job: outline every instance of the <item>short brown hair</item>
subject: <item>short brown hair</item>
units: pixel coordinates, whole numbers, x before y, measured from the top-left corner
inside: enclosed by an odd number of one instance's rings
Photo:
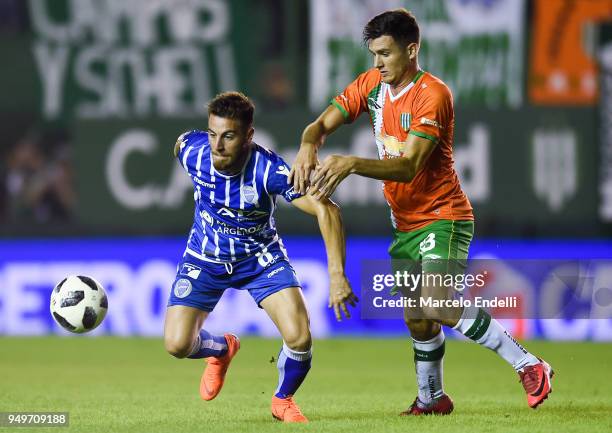
[[[399,45],[404,47],[412,43],[419,43],[420,39],[420,29],[415,17],[411,12],[403,8],[384,12],[371,19],[366,25],[363,31],[363,40],[366,45],[372,40],[385,35],[391,36]]]
[[[208,115],[214,115],[219,117],[240,120],[245,129],[251,127],[253,123],[254,111],[255,108],[253,102],[247,96],[240,92],[234,91],[224,92],[219,94],[208,103]]]

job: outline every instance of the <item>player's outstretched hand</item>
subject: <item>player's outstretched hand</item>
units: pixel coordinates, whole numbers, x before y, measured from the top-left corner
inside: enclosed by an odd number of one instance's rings
[[[306,193],[310,184],[310,177],[318,163],[317,154],[317,149],[314,145],[302,144],[299,150],[288,177],[287,182],[289,184],[293,184],[294,190],[302,195]]]
[[[350,156],[332,155],[325,158],[322,165],[317,167],[312,183],[314,191],[312,193],[316,199],[320,199],[324,197],[329,198],[333,193],[337,187],[347,176],[353,172],[353,160]]]
[[[346,304],[348,304],[355,308],[358,299],[352,290],[350,284],[345,276],[340,276],[336,277],[332,276],[330,279],[330,294],[328,307],[333,308],[337,320],[340,321],[342,320],[341,310],[347,319],[351,317]]]

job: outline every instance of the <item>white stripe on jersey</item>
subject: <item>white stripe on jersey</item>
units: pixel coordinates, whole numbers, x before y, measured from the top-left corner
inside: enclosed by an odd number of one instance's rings
[[[204,237],[201,248],[203,255],[206,251],[206,246],[208,242],[208,238],[205,234]]]
[[[242,193],[244,182],[244,180],[245,170],[243,170],[241,175],[240,184],[239,194],[240,198],[240,209],[244,209],[244,198]]]
[[[198,153],[196,167],[197,172],[197,176],[200,177],[201,175],[201,167],[202,159],[204,148],[204,146],[202,146],[199,151]]]
[[[255,161],[253,169],[253,173],[252,186],[255,191],[257,191],[256,181],[257,177],[256,178],[258,162],[260,154],[255,150],[256,155],[255,157]],[[257,207],[259,207],[259,199],[257,194],[256,196],[256,200],[254,204]]]
[[[226,180],[225,197],[225,206],[229,207],[230,203],[230,191],[231,181],[228,177]]]
[[[219,240],[218,234],[219,233],[215,232],[214,241],[216,248],[215,246],[214,254],[217,259],[219,259],[219,251],[220,253]]]
[[[201,177],[201,173],[200,169],[201,167],[202,157],[204,149],[204,146],[202,146],[199,151],[197,157],[197,161],[196,165],[197,175],[198,178]],[[197,200],[201,200],[201,188],[199,184],[197,184],[196,187]]]
[[[210,171],[209,171],[211,178],[211,183],[215,183],[214,167],[213,166],[212,154],[209,154],[210,162]],[[210,202],[213,203],[215,202],[215,197],[214,190],[213,188],[210,192]]]
[[[266,167],[264,174],[263,185],[266,192],[268,194],[267,186],[267,182],[269,171],[271,165],[271,161],[268,161]]]
[[[286,260],[288,260],[288,256],[287,251],[285,247],[281,238],[279,238],[279,246],[284,255]]]
[[[246,242],[244,243],[245,253],[248,255],[246,256],[250,255],[250,250],[248,246],[248,243]]]
[[[256,151],[255,164],[254,162],[253,173],[252,187],[255,189],[256,189],[256,174],[258,163],[259,156],[259,152]]]
[[[274,227],[273,220],[273,216],[275,209],[276,202],[275,201],[275,197],[268,195],[267,197],[269,198],[270,202],[270,211],[269,215],[268,226],[272,228]]]
[[[235,261],[235,253],[234,244],[234,240],[233,238],[229,238],[230,252],[231,256],[231,260],[232,262]]]
[[[186,149],[184,154],[183,157],[182,162],[185,169],[187,169],[187,160],[188,156],[193,148],[194,147],[190,147]]]
[[[210,258],[210,257],[192,250],[187,246],[185,250],[186,253],[201,260],[214,263],[226,263],[220,260],[214,260]],[[261,244],[259,244],[263,246],[262,250],[267,248],[269,247],[280,240],[280,239],[277,234],[271,242],[266,245]],[[246,259],[246,257],[244,258],[240,260],[242,260]]]

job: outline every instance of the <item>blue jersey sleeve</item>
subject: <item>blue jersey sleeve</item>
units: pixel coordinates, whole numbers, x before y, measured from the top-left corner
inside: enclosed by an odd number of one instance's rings
[[[179,136],[176,143],[179,145],[179,150],[177,156],[178,161],[185,170],[189,172],[187,161],[194,149],[194,148],[202,146],[202,140],[204,132],[195,130],[191,130],[184,133]]]
[[[282,195],[287,202],[290,202],[299,197],[301,197],[301,194],[295,192],[292,184],[288,184],[287,182],[290,171],[289,165],[279,156],[272,152],[270,152],[270,157],[271,165],[268,174],[266,189],[270,195]]]

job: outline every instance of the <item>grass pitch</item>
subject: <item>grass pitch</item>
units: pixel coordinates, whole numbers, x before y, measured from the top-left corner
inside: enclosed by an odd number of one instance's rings
[[[445,360],[445,388],[455,401],[455,412],[449,417],[400,418],[396,415],[411,403],[416,394],[411,347],[407,339],[334,339],[315,342],[313,369],[295,398],[312,423],[305,425],[284,425],[273,420],[269,411],[269,402],[277,380],[275,361],[280,341],[251,338],[243,338],[241,350],[231,366],[223,392],[212,403],[199,400],[198,389],[203,360],[176,360],[166,354],[160,339],[78,338],[0,338],[0,411],[70,411],[70,426],[66,428],[0,428],[4,431],[139,432],[267,432],[294,431],[323,432],[469,432],[612,432],[612,398],[610,365],[612,348],[610,344],[527,342],[527,348],[548,360],[555,370],[554,392],[538,410],[528,409],[521,385],[512,369],[492,353],[469,342],[448,341]]]

